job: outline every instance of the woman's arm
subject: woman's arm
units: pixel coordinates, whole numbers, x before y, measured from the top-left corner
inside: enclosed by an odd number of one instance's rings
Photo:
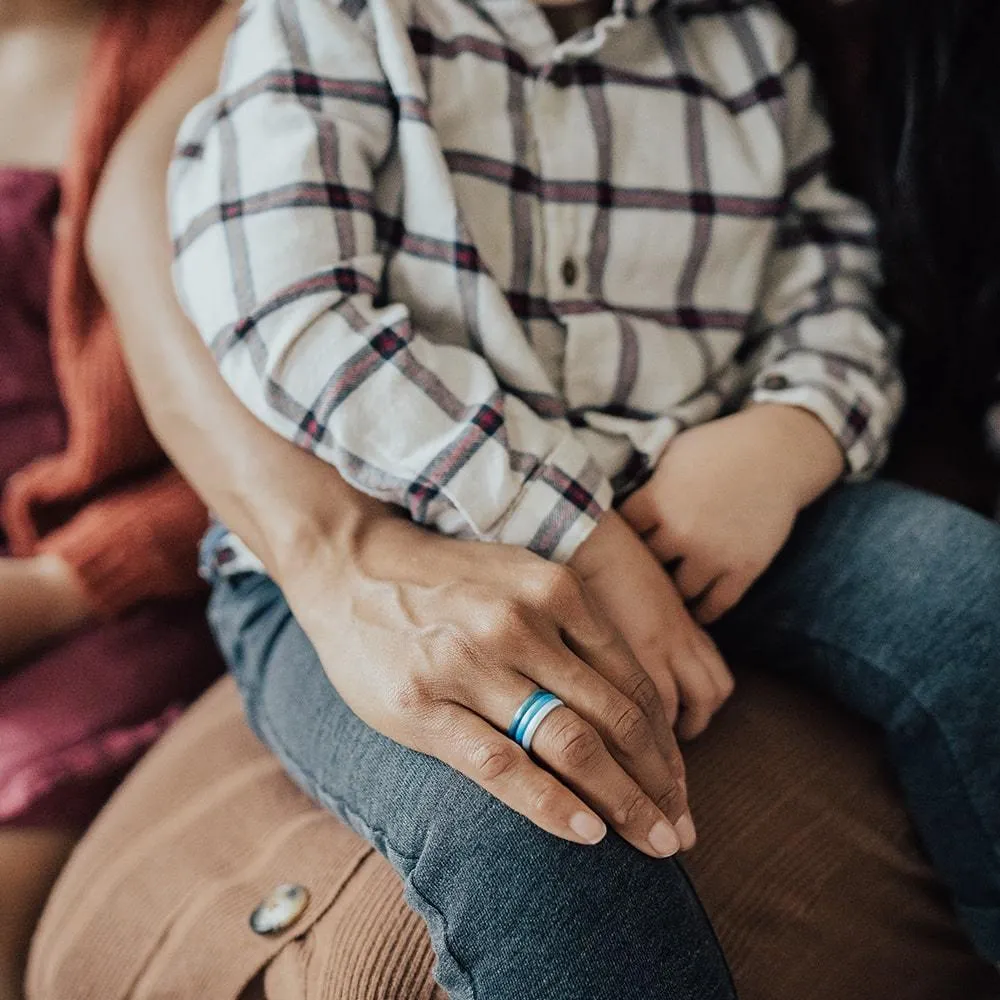
[[[118,323],[126,355],[151,427],[178,466],[209,504],[258,556],[282,589],[339,693],[364,721],[396,741],[445,761],[545,829],[576,842],[593,842],[603,836],[602,814],[638,848],[656,856],[669,852],[652,830],[666,819],[675,823],[687,810],[680,756],[655,685],[581,582],[622,592],[624,582],[642,593],[643,580],[607,578],[606,573],[631,547],[647,560],[645,548],[616,515],[608,515],[585,545],[579,575],[519,548],[446,539],[423,530],[352,489],[332,467],[287,442],[258,422],[231,393],[177,302],[169,278],[171,258],[164,200],[165,178],[175,133],[187,110],[212,90],[234,14],[228,7],[211,23],[125,134],[108,167],[92,218],[89,242],[92,269]],[[534,686],[556,691],[568,706],[536,745],[547,771],[502,734],[519,703]],[[653,598],[656,626],[663,630],[663,615]],[[694,838],[682,825],[683,847]]]
[[[168,278],[171,262],[163,180],[178,128],[188,110],[214,90],[224,45],[237,20],[238,4],[229,4],[214,18],[123,135],[110,160],[91,217],[87,244],[91,266],[120,328],[123,348],[150,427],[174,462],[213,509],[223,514],[229,526],[245,541],[277,579],[283,579],[282,558],[294,565],[319,544],[341,551],[340,538],[381,506],[350,488],[333,469],[313,459],[262,427],[221,381],[213,361],[180,308]]]

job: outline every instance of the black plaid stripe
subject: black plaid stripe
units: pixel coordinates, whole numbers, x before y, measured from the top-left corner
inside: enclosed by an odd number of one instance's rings
[[[355,190],[330,182],[303,182],[275,188],[263,193],[230,201],[221,201],[193,219],[183,233],[173,240],[174,255],[180,255],[204,233],[220,222],[287,209],[304,208],[327,208],[333,211],[359,212],[369,215],[375,215],[375,204],[371,191]]]

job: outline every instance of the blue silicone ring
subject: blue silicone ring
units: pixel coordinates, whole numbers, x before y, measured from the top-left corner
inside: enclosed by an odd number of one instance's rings
[[[515,714],[507,732],[508,736],[515,739],[517,731],[524,717],[532,708],[539,699],[545,696],[546,692],[540,688],[534,692],[524,700]]]
[[[521,706],[515,716],[508,733],[516,742],[523,746],[525,734],[534,718],[550,703],[558,700],[555,695],[543,690],[539,690],[529,697]]]

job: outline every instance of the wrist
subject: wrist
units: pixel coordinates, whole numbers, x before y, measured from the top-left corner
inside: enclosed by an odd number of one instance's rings
[[[840,480],[846,470],[846,458],[842,448],[828,428],[815,414],[801,407],[776,403],[758,403],[749,407],[740,414],[758,423],[755,432],[765,439],[768,454],[774,455],[778,466],[779,481],[789,489],[792,501],[800,511],[810,505]]]
[[[358,572],[365,552],[389,525],[400,523],[408,524],[397,509],[359,492],[352,490],[320,510],[297,510],[292,517],[284,516],[275,532],[266,532],[273,540],[268,557],[261,556],[270,574],[285,593],[291,595],[319,585],[328,593],[346,582]]]
[[[575,550],[567,565],[584,578],[601,569],[606,561],[609,552],[622,543],[623,537],[633,534],[632,529],[621,515],[614,509],[605,510],[586,538]]]

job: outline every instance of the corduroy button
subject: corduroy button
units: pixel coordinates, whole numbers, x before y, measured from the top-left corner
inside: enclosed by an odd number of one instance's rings
[[[762,388],[767,391],[781,391],[789,388],[790,382],[785,376],[776,374],[766,376],[761,384]]]
[[[293,884],[282,884],[262,900],[250,917],[250,927],[256,934],[264,936],[279,934],[294,925],[306,910],[310,900],[309,892],[304,886]]]

